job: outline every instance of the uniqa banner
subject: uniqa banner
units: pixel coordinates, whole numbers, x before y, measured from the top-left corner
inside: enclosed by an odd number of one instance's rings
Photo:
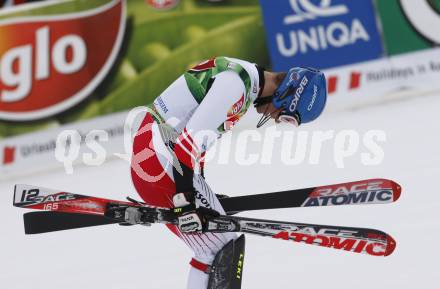
[[[373,0],[359,0],[353,1],[335,0],[331,1],[295,0],[282,0],[276,1],[260,0],[263,14],[268,45],[274,70],[285,71],[294,66],[312,66],[320,69],[339,66],[374,59],[380,57],[383,52],[382,44],[376,20]]]

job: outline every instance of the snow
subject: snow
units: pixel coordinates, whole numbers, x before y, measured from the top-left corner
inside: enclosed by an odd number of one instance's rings
[[[403,186],[402,198],[395,204],[384,205],[289,209],[246,213],[245,216],[292,221],[375,228],[390,233],[398,243],[394,255],[384,258],[374,257],[278,240],[249,236],[247,241],[243,288],[363,288],[430,289],[439,288],[438,265],[440,254],[437,244],[440,234],[440,198],[436,182],[440,174],[440,113],[440,94],[432,94],[344,112],[326,114],[316,123],[303,127],[300,131],[333,130],[335,135],[348,128],[363,134],[369,130],[383,130],[386,134],[386,143],[381,143],[385,158],[379,166],[364,166],[360,156],[365,147],[344,162],[345,168],[338,168],[334,158],[334,141],[329,141],[322,151],[319,164],[285,165],[279,158],[281,147],[275,144],[273,164],[240,165],[235,162],[224,164],[208,163],[207,178],[215,192],[232,195],[258,193],[377,177],[392,178]],[[3,227],[0,236],[0,288],[11,289],[88,289],[185,288],[191,253],[182,242],[160,225],[149,227],[120,227],[115,225],[29,236],[24,235],[21,215],[25,210],[12,207],[13,183],[25,183],[121,200],[127,195],[137,197],[130,180],[128,164],[121,160],[114,160],[99,167],[76,167],[73,176],[59,171],[0,182],[0,215]],[[251,142],[248,151],[255,152],[262,148],[262,143]]]

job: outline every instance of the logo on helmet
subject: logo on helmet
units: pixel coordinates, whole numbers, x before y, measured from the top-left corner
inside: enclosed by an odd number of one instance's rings
[[[296,72],[295,72],[291,74],[289,80],[288,85],[293,81],[295,81],[299,79],[299,74]]]
[[[316,99],[318,91],[318,87],[315,85],[314,84],[314,88],[313,95],[311,101],[308,106],[307,109],[308,111],[312,111],[310,110],[312,109]]]
[[[308,82],[308,78],[305,76],[304,76],[301,81],[299,86],[296,91],[293,99],[289,107],[289,111],[292,112],[294,112],[295,111],[300,98]]]

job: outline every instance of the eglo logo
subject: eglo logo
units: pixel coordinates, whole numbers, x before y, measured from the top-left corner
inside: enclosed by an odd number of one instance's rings
[[[299,29],[290,31],[287,38],[281,33],[276,33],[276,40],[279,51],[283,56],[290,57],[299,53],[306,54],[311,50],[314,51],[325,50],[331,47],[337,48],[353,44],[359,41],[370,41],[370,36],[359,19],[355,18],[348,24],[341,21],[334,21],[327,25],[319,25],[311,27],[307,29]],[[310,0],[290,0],[290,4],[293,14],[285,16],[284,21],[285,25],[297,24],[323,17],[332,17],[342,15],[349,13],[349,8],[345,5],[336,5],[332,6],[331,0],[321,0],[318,6]]]
[[[29,121],[49,117],[66,110],[85,99],[100,84],[111,68],[117,56],[122,40],[125,29],[125,0],[112,0],[99,7],[89,10],[59,15],[41,16],[32,16],[0,20],[0,34],[2,38],[0,46],[0,119],[11,121]],[[104,32],[101,27],[106,27]]]
[[[72,74],[84,67],[87,57],[87,50],[85,42],[80,36],[73,34],[69,34],[62,36],[58,39],[54,39],[54,43],[51,47],[49,40],[50,30],[49,26],[44,26],[36,31],[35,36],[36,42],[34,47],[31,45],[24,45],[12,48],[5,53],[1,58],[0,80],[5,85],[14,88],[9,90],[5,89],[0,93],[0,101],[7,103],[20,101],[27,97],[31,91],[33,82],[50,78],[51,74],[51,66],[54,72],[62,74]]]

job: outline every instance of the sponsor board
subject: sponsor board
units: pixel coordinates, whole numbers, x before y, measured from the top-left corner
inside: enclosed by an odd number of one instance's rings
[[[312,66],[320,69],[339,66],[347,64],[379,58],[383,52],[381,41],[376,21],[376,17],[372,0],[343,1],[339,0],[329,1],[301,0],[282,0],[278,1],[260,0],[263,13],[268,45],[274,70],[286,71],[293,66]]]
[[[440,89],[440,52],[440,48],[434,48],[390,57],[382,59],[333,69],[329,69],[324,71],[327,77],[329,95],[327,109],[329,111],[338,111],[360,107],[367,105],[378,103],[413,94],[417,91],[417,95],[431,91],[435,91]]]
[[[0,74],[0,139],[51,128],[55,126],[81,121],[150,104],[172,82],[193,65],[216,55],[236,55],[244,59],[251,58],[262,65],[268,66],[268,59],[265,47],[265,40],[260,35],[263,30],[257,1],[246,1],[238,14],[235,3],[222,3],[222,9],[197,0],[188,0],[191,10],[190,16],[178,0],[163,1],[131,0],[73,0],[69,1],[46,1],[0,11],[0,60],[2,64]],[[130,26],[130,34],[124,33],[128,18]],[[182,19],[176,31],[175,24],[176,19]],[[215,30],[228,24],[220,34]],[[204,17],[208,11],[213,15],[212,19]],[[225,38],[231,39],[228,43],[223,42]],[[202,42],[205,49],[199,49]],[[165,10],[176,5],[174,9]]]
[[[97,143],[105,152],[105,160],[113,158],[115,153],[126,153],[124,141],[124,124],[127,114],[126,112],[121,112],[89,120],[67,125],[57,128],[10,138],[0,141],[0,181],[12,177],[33,173],[40,171],[49,169],[62,168],[63,164],[56,158],[55,153],[57,138],[59,134],[65,130],[71,130],[78,131],[81,138],[79,150],[73,164],[81,164],[84,154],[96,154],[96,148],[88,146],[85,140],[91,131],[101,130],[105,132],[108,137],[107,141],[98,141]]]
[[[368,106],[410,97],[416,97],[440,90],[440,48],[433,48],[414,52],[397,55],[391,57],[329,69],[322,70],[326,74],[328,94],[327,103],[325,110],[325,114],[330,114],[347,110],[357,109]],[[259,119],[259,115],[253,110],[249,110],[246,118],[240,121],[236,127],[240,129],[255,127],[255,123]]]
[[[1,63],[0,76],[0,120],[15,121],[28,121],[46,118],[67,110],[77,104],[90,95],[93,90],[100,84],[113,65],[121,45],[125,29],[125,1],[116,0],[95,9],[74,13],[51,16],[34,16],[14,18],[0,21],[0,35],[6,39],[0,46],[0,59]]]

